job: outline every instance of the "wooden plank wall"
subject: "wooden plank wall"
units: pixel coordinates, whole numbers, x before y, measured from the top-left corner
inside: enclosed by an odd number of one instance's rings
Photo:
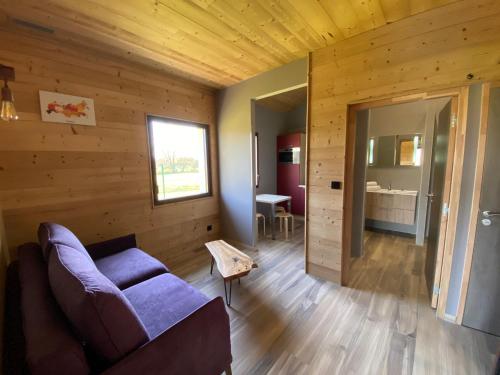
[[[4,228],[3,215],[0,207],[0,338],[2,338],[0,341],[0,368],[3,368],[3,349],[4,341],[3,337],[4,331],[4,322],[5,300],[5,293],[6,275],[8,259],[7,257],[8,251]]]
[[[141,247],[170,265],[188,257],[207,240],[219,237],[219,198],[215,118],[215,92],[203,86],[96,53],[84,48],[79,49],[52,41],[48,38],[0,29],[0,63],[15,67],[17,80],[11,84],[20,120],[12,123],[0,122],[0,197],[11,256],[15,257],[15,248],[22,243],[36,240],[36,228],[41,221],[54,221],[70,227],[85,244],[135,232]],[[214,193],[212,197],[152,208],[150,173],[145,113],[172,117],[210,124],[212,179]],[[38,90],[46,90],[94,98],[97,122],[97,127],[76,126],[41,122]],[[207,224],[213,224],[213,231],[207,232]]]
[[[307,264],[310,272],[337,282],[341,281],[342,243],[343,191],[330,189],[330,180],[344,180],[344,168],[348,104],[415,93],[430,90],[450,88],[500,77],[500,1],[477,1],[462,1],[420,14],[362,34],[313,52],[311,57],[310,102],[310,160],[308,197],[309,205],[307,237]],[[474,74],[472,79],[466,78],[469,73]]]

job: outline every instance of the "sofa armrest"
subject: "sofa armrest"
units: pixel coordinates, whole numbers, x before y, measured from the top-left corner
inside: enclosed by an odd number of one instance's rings
[[[217,297],[149,342],[127,356],[103,373],[107,375],[158,374],[181,375],[181,374],[206,375],[220,374],[229,368],[232,360],[231,354],[229,320],[222,297]]]
[[[84,246],[91,257],[91,258],[95,260],[101,258],[132,248],[136,248],[137,246],[135,234],[131,234],[124,236],[88,245]]]

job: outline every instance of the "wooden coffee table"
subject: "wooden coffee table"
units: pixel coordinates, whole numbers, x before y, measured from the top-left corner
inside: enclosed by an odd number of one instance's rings
[[[204,244],[212,255],[210,274],[212,274],[214,262],[217,264],[217,269],[223,278],[226,302],[227,306],[230,306],[231,302],[232,284],[232,280],[237,279],[239,282],[241,277],[248,275],[252,268],[257,268],[258,266],[253,260],[253,259],[239,250],[222,240],[215,240]],[[226,287],[226,282],[229,282],[229,296]]]

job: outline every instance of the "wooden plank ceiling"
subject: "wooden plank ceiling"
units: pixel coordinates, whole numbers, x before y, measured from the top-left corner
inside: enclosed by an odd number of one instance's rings
[[[300,104],[305,102],[307,98],[307,87],[300,87],[300,88],[265,97],[257,100],[258,104],[263,106],[274,111],[281,112],[286,112],[290,111],[296,107]]]
[[[216,88],[228,86],[304,56],[309,52],[408,16],[456,1],[452,0],[227,0],[83,0],[79,1],[69,0],[0,0],[1,8],[9,17],[10,23],[19,25],[26,21],[47,28],[52,37],[62,41],[95,48],[167,71],[182,75]]]

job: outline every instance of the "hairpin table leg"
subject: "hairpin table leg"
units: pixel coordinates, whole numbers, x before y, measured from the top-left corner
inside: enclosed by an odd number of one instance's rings
[[[228,295],[226,286],[226,282],[224,279],[224,284],[225,294],[226,302],[227,306],[230,306],[231,302],[232,288],[232,280],[229,281],[229,297]]]

